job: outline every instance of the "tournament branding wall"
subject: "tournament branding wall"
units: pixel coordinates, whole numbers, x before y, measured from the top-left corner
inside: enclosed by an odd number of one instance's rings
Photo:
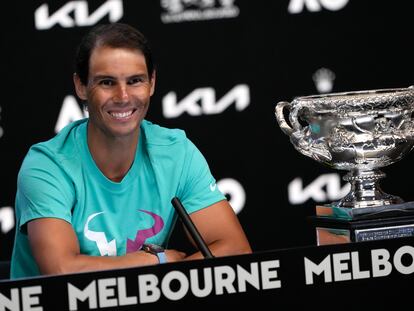
[[[274,115],[274,106],[281,100],[291,101],[297,96],[334,92],[411,86],[414,82],[412,50],[407,47],[412,36],[411,8],[409,1],[306,0],[266,1],[230,0],[152,0],[62,1],[34,0],[26,3],[8,1],[2,4],[1,26],[3,89],[0,105],[0,161],[1,169],[0,214],[0,260],[10,260],[15,227],[14,218],[14,201],[17,173],[24,156],[32,144],[50,138],[69,122],[86,116],[74,91],[72,80],[74,50],[84,33],[97,23],[124,22],[137,27],[150,39],[157,60],[157,85],[147,119],[164,126],[182,128],[205,155],[221,190],[226,193],[248,235],[255,251],[313,244],[316,236],[306,218],[314,213],[314,205],[340,199],[350,188],[341,178],[344,172],[335,171],[299,154],[279,128]],[[407,201],[414,200],[411,184],[402,180],[410,180],[410,167],[414,154],[409,154],[405,159],[383,170],[388,174],[382,183],[384,191],[400,196]],[[172,242],[181,245],[178,231]]]

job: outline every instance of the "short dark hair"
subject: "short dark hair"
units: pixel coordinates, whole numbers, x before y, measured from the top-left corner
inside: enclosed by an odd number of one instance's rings
[[[155,69],[152,52],[148,41],[144,35],[135,28],[129,25],[121,23],[114,23],[110,24],[103,24],[93,27],[82,39],[77,49],[75,59],[75,72],[79,77],[82,84],[86,85],[88,81],[89,65],[91,55],[94,49],[101,46],[106,46],[116,48],[126,48],[134,50],[138,50],[142,52],[144,56],[149,76],[152,77],[153,72]]]

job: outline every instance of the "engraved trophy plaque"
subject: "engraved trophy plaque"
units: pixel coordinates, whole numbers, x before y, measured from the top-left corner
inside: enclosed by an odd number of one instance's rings
[[[294,148],[304,155],[335,169],[349,171],[343,178],[350,183],[351,189],[347,195],[338,201],[322,205],[316,207],[316,215],[313,219],[316,230],[317,245],[375,240],[414,235],[414,202],[404,202],[401,197],[383,192],[378,181],[386,176],[380,169],[402,159],[414,147],[414,86],[407,88],[382,89],[297,97],[291,102],[280,101],[275,107],[275,116],[282,131],[289,136]]]

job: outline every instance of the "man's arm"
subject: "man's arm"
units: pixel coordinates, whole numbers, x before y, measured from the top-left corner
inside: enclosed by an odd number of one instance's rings
[[[28,222],[27,227],[30,244],[33,255],[38,265],[41,274],[52,274],[73,273],[86,271],[112,269],[141,266],[159,263],[156,256],[143,251],[139,251],[121,256],[115,256],[111,257],[105,256],[92,256],[81,254],[77,237],[71,225],[67,222],[61,219],[55,218],[40,218]],[[181,260],[185,257],[184,253],[174,250],[166,250],[167,262],[172,262]]]
[[[208,207],[202,209],[191,214],[190,216],[195,226],[207,244],[213,255],[217,257],[222,256],[242,254],[251,253],[252,251],[249,243],[236,215],[227,200],[222,200]],[[205,258],[200,251],[185,258],[188,259],[198,259]],[[195,244],[193,240],[191,239],[192,243]]]

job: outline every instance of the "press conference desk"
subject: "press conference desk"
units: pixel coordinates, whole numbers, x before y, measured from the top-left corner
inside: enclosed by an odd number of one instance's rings
[[[254,307],[275,310],[286,310],[295,307],[305,307],[311,310],[356,310],[364,308],[371,310],[382,310],[400,307],[411,309],[414,301],[414,237],[389,240],[272,250],[246,255],[224,257],[135,268],[25,279],[10,281],[0,281],[0,310],[40,311],[46,310],[164,310],[170,307],[174,310],[207,309],[212,307],[239,308]]]

